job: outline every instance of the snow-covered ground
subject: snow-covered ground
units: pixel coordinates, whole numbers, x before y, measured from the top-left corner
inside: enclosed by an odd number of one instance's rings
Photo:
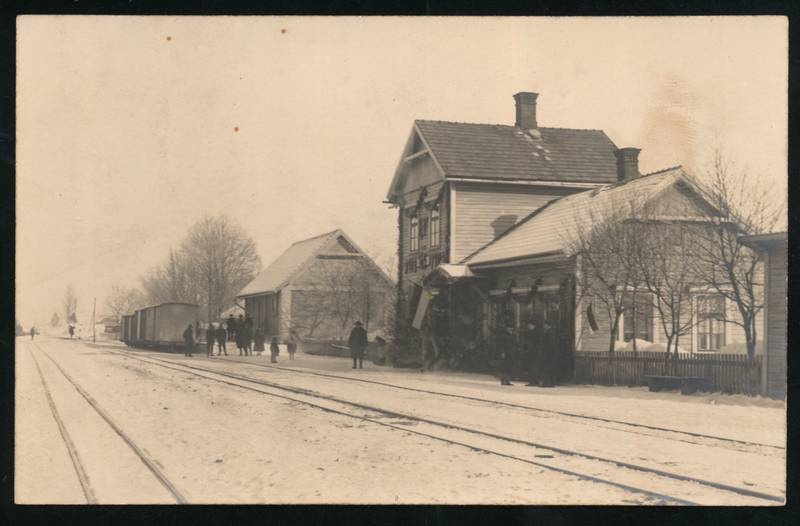
[[[785,412],[782,402],[723,395],[682,396],[676,393],[649,393],[644,389],[568,386],[554,388],[502,387],[491,377],[461,373],[424,373],[366,365],[355,372],[345,359],[298,354],[293,362],[282,352],[278,370],[270,366],[268,357],[191,358],[139,350],[126,357],[123,345],[38,338],[34,344],[22,337],[17,340],[16,502],[86,503],[75,469],[44,392],[37,362],[98,503],[174,502],[174,498],[66,380],[51,358],[88,393],[187,500],[193,503],[454,503],[587,504],[659,503],[658,499],[601,481],[613,482],[706,504],[771,504],[751,497],[621,469],[612,462],[624,462],[782,497],[785,485]],[[463,432],[396,417],[392,428],[297,402],[197,376],[181,366],[154,362],[153,358],[266,382],[328,401],[332,399],[485,433],[475,439]],[[537,444],[545,449],[490,438],[491,434]],[[688,432],[692,435],[626,425],[620,421]],[[578,452],[584,456],[555,455],[547,447]],[[607,463],[588,460],[586,455],[612,460]],[[273,391],[297,399],[295,391]],[[570,416],[566,413],[602,418],[607,421]]]

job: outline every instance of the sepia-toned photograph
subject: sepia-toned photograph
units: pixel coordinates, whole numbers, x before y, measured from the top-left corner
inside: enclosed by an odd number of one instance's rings
[[[16,182],[14,500],[17,504],[443,504],[698,506],[783,506],[786,501],[788,150],[788,19],[780,16],[612,17],[24,16],[16,19]]]

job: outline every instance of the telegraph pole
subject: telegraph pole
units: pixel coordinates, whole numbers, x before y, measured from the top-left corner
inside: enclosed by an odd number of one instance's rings
[[[96,298],[95,296],[93,303],[92,326],[93,324],[93,343],[96,343],[96,322],[95,318],[96,310]]]

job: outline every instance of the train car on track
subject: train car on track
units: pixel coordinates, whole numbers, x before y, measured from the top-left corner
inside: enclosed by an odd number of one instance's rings
[[[199,317],[199,305],[179,302],[171,302],[143,308],[136,311],[131,317],[130,322],[129,337],[126,343],[131,346],[146,347],[175,347],[184,345],[183,332],[190,323],[196,329]]]
[[[131,337],[132,321],[133,315],[122,315],[120,323],[120,341],[130,345],[131,341]]]

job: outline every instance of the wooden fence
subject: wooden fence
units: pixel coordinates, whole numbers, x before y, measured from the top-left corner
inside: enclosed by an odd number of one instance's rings
[[[669,375],[701,377],[706,379],[708,389],[714,392],[739,393],[754,395],[760,393],[761,377],[761,356],[756,356],[753,362],[746,355],[734,354],[693,354],[687,353],[671,354],[668,363],[664,352],[576,352],[574,364],[574,383],[639,386],[647,385],[646,375]]]

